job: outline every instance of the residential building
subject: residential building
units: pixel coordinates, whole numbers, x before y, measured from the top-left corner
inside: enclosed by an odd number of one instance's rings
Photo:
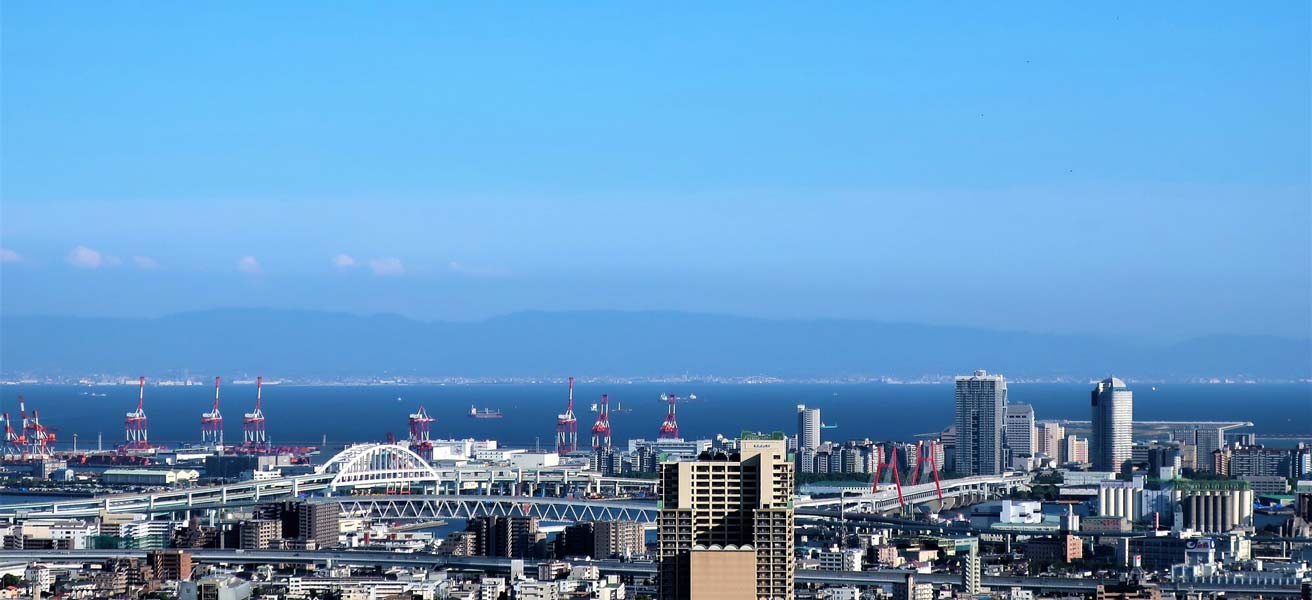
[[[1035,413],[1031,404],[1008,404],[1005,409],[1006,429],[1006,444],[1010,455],[1008,465],[1021,457],[1031,457],[1038,452],[1038,438],[1035,420]]]
[[[579,522],[567,526],[557,534],[553,542],[554,548],[554,554],[555,558],[578,557],[596,557],[596,530],[594,522]],[[539,575],[538,579],[543,580],[548,579]]]
[[[252,597],[253,590],[250,583],[237,577],[229,575],[205,577],[197,581],[184,581],[179,584],[178,593],[178,600],[247,600]]]
[[[1212,542],[1211,538],[1201,538],[1194,535],[1152,535],[1140,538],[1129,538],[1128,543],[1128,553],[1130,557],[1137,557],[1142,568],[1149,571],[1167,569],[1174,565],[1187,562],[1189,553],[1203,547],[1210,549]]]
[[[659,464],[664,461],[687,460],[693,460],[702,453],[710,449],[712,445],[712,441],[708,439],[696,440],[685,440],[680,438],[651,440],[639,439],[630,439],[628,445],[629,454],[634,458],[634,470],[640,472],[656,472],[659,468]]]
[[[959,376],[955,378],[956,433],[955,448],[955,461],[956,471],[965,475],[990,475],[1003,473],[1004,467],[1005,408],[1007,395],[1005,378],[999,375],[990,375],[983,369],[970,376]]]
[[[1212,459],[1213,453],[1224,447],[1224,426],[1201,424],[1182,425],[1171,428],[1170,433],[1174,440],[1193,446],[1195,450],[1196,459],[1194,469],[1201,471],[1215,471],[1215,465]]]
[[[121,525],[119,530],[126,546],[135,549],[161,549],[168,546],[179,523],[168,520],[136,520]]]
[[[192,573],[192,554],[184,550],[160,550],[150,551],[147,556],[147,561],[150,565],[156,579],[165,581],[174,580],[189,581]]]
[[[602,476],[611,477],[617,476],[623,472],[623,453],[610,446],[600,447],[590,455],[590,461],[589,468],[600,473]]]
[[[34,564],[25,568],[23,572],[23,578],[30,587],[45,591],[48,591],[55,580],[54,573],[47,566]]]
[[[592,556],[596,558],[624,557],[646,554],[645,538],[647,534],[642,524],[635,521],[604,521],[595,523],[594,528],[594,552]]]
[[[891,600],[934,600],[934,589],[932,584],[926,583],[916,583],[915,574],[907,573],[903,581],[895,582],[892,586],[892,596]]]
[[[1070,563],[1083,558],[1083,547],[1081,539],[1072,535],[1063,533],[1056,536],[1032,538],[1025,543],[1024,556],[1032,562],[1049,564],[1060,563]]]
[[[841,548],[837,546],[816,551],[814,556],[818,563],[817,570],[832,571],[847,571],[858,572],[862,570],[862,559],[864,555],[864,550],[857,548]]]
[[[874,564],[888,568],[895,568],[901,566],[904,561],[896,546],[889,544],[880,544],[870,547],[870,553]]]
[[[1283,477],[1271,475],[1241,475],[1236,478],[1247,483],[1248,483],[1252,489],[1255,495],[1271,494],[1278,495],[1286,494],[1290,492],[1290,487],[1287,479]]]
[[[471,531],[450,532],[443,541],[439,548],[440,553],[452,556],[479,556],[478,537],[476,533]]]
[[[292,500],[282,502],[257,505],[254,513],[257,518],[277,520],[281,522],[281,536],[293,541],[294,545],[310,549],[319,549],[335,547],[339,539],[339,509],[337,504],[318,500]]]
[[[1286,478],[1297,477],[1296,468],[1298,464],[1297,458],[1300,449],[1269,448],[1261,446],[1252,446],[1230,450],[1229,456],[1229,467],[1228,474],[1234,476],[1274,476]]]
[[[1211,470],[1217,474],[1226,476],[1230,475],[1231,451],[1230,447],[1223,447],[1212,452],[1212,466]]]
[[[1072,434],[1067,436],[1066,445],[1066,450],[1067,462],[1084,464],[1089,462],[1090,458],[1089,447],[1089,440],[1086,438],[1081,438]]]
[[[507,594],[509,587],[506,578],[502,577],[494,577],[484,576],[480,579],[478,600],[500,600]]]
[[[1120,472],[1132,457],[1133,394],[1119,378],[1110,377],[1099,382],[1091,395],[1092,421],[1092,433],[1089,439],[1089,458],[1094,470]]]
[[[1059,464],[1065,462],[1066,453],[1064,451],[1065,435],[1065,429],[1060,423],[1048,421],[1043,423],[1040,436],[1040,452],[1046,454],[1056,460]]]
[[[249,519],[241,521],[239,528],[239,549],[275,549],[281,547],[282,529],[282,521],[275,519]]]
[[[514,583],[515,593],[516,600],[560,600],[561,596],[560,586],[554,581],[521,580]]]
[[[1173,479],[1181,474],[1184,467],[1185,448],[1186,444],[1176,441],[1163,441],[1154,440],[1142,443],[1133,444],[1131,461],[1136,471],[1146,471],[1149,476],[1167,480]]]
[[[538,542],[544,539],[545,535],[539,531],[539,520],[535,517],[513,516],[509,517],[499,516],[487,516],[468,519],[466,530],[475,534],[476,555],[493,557],[529,558],[534,556]]]
[[[660,600],[680,600],[698,598],[794,598],[793,516],[794,466],[787,452],[787,438],[781,433],[769,436],[744,434],[734,454],[704,452],[696,461],[668,462],[661,464],[662,497],[658,519],[659,593]]]
[[[963,556],[962,573],[962,584],[961,588],[963,592],[973,597],[977,596],[981,593],[982,581],[981,573],[982,567],[982,560],[978,553],[977,546],[972,545],[968,552]]]

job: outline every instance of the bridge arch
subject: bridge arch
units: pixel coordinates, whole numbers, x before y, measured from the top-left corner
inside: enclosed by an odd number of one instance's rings
[[[436,470],[421,457],[409,449],[395,444],[375,444],[350,446],[316,469],[317,473],[334,475],[329,484],[329,488],[357,486],[371,486],[395,484],[410,484],[422,481],[437,481],[440,477]]]

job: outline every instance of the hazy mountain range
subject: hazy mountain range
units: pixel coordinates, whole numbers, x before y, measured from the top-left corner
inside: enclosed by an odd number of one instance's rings
[[[47,375],[159,373],[188,369],[200,373],[263,374],[276,377],[427,376],[510,377],[555,376],[563,374],[629,376],[693,375],[806,377],[881,376],[908,377],[963,373],[982,367],[1014,377],[1097,377],[1112,373],[1127,377],[1171,380],[1218,376],[1288,379],[1312,377],[1312,341],[1260,336],[1210,336],[1167,345],[1140,344],[1113,337],[1024,333],[956,327],[853,320],[777,320],[672,312],[578,311],[517,313],[478,322],[424,322],[393,315],[362,316],[322,312],[262,309],[218,309],[145,319],[14,316],[0,318],[0,372],[7,376],[25,373]]]

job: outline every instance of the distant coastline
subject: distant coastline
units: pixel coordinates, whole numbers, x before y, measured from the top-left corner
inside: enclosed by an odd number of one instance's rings
[[[758,376],[695,376],[641,377],[575,376],[577,382],[615,385],[672,384],[692,383],[748,385],[787,385],[810,384],[837,385],[939,385],[952,383],[954,375],[929,375],[908,379],[890,377],[798,378]],[[287,378],[275,381],[265,380],[264,386],[301,387],[341,386],[350,387],[383,386],[478,385],[514,385],[565,384],[567,378],[507,377],[449,377],[437,376],[393,379],[379,377],[339,378]],[[0,385],[75,385],[89,387],[138,386],[138,375],[88,376],[27,375],[22,377],[0,378]],[[1217,376],[1188,378],[1122,378],[1128,383],[1136,385],[1173,384],[1224,385],[1312,384],[1312,378],[1238,378]],[[1044,378],[1040,377],[1008,378],[1008,385],[1043,384],[1090,384],[1098,382],[1097,376],[1084,379],[1062,377]],[[147,386],[180,387],[210,387],[213,383],[200,377],[187,381],[147,375]],[[254,378],[227,380],[226,385],[254,385]]]
[[[1014,383],[1086,383],[1112,374],[1134,383],[1263,383],[1312,381],[1312,339],[1248,335],[1210,335],[1168,342],[1098,334],[1041,333],[984,329],[968,326],[834,319],[769,319],[687,312],[594,310],[514,313],[477,322],[428,322],[392,315],[364,315],[271,309],[217,309],[150,318],[99,318],[0,316],[0,381],[109,382],[146,375],[152,382],[202,380],[221,374],[225,381],[251,379],[258,375],[288,383],[320,385],[473,384],[558,382],[570,375],[614,384],[688,382],[750,384],[793,383],[942,383],[979,368],[1005,374]],[[198,337],[196,332],[224,332],[221,336]]]

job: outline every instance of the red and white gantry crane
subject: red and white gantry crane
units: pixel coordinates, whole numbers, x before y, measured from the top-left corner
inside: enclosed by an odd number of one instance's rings
[[[600,409],[597,420],[592,429],[592,447],[595,452],[604,449],[608,449],[612,448],[611,427],[609,419],[608,394],[602,394],[601,399]]]
[[[658,439],[676,439],[680,438],[678,422],[676,416],[676,411],[678,396],[673,394],[662,394],[661,399],[668,403],[667,413],[658,433]]]
[[[257,399],[253,412],[245,413],[243,419],[243,427],[244,433],[243,446],[246,450],[260,452],[268,450],[268,443],[265,425],[265,418],[262,412],[262,375],[257,380]]]
[[[135,411],[126,413],[125,422],[125,442],[121,448],[127,450],[142,450],[149,449],[147,418],[144,409],[144,391],[145,377],[141,376],[139,380],[139,400]]]
[[[573,411],[573,391],[574,377],[568,377],[568,398],[566,412],[557,416],[557,453],[563,456],[575,452],[577,448],[577,420]]]
[[[429,415],[424,407],[420,405],[417,411],[409,416],[409,442],[411,450],[426,460],[432,460],[433,447],[430,436],[431,424],[436,420]]]
[[[223,419],[219,410],[220,394],[220,377],[215,376],[215,393],[213,407],[209,412],[202,413],[201,420],[201,441],[203,445],[209,445],[219,450],[223,448]]]

